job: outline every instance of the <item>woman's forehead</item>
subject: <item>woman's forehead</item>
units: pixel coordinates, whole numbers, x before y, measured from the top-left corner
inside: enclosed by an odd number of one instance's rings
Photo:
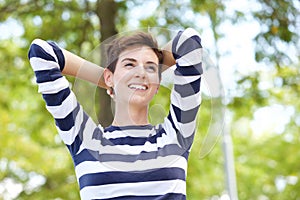
[[[137,60],[141,60],[141,59],[145,60],[149,60],[153,61],[158,62],[158,58],[153,49],[148,46],[134,46],[132,47],[126,48],[125,50],[120,53],[119,57],[119,61],[120,61],[126,58],[129,58]]]

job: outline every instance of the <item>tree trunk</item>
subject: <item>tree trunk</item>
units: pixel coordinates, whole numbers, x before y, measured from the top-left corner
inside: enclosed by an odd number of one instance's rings
[[[97,14],[100,20],[100,29],[101,37],[100,41],[101,43],[110,37],[116,34],[117,34],[116,28],[115,21],[117,10],[117,5],[115,1],[111,0],[98,0],[97,3]],[[100,88],[98,89],[99,101],[100,105],[99,103],[98,119],[100,123],[103,127],[107,127],[108,126],[112,123],[113,119],[112,109],[111,102],[111,98],[106,94],[106,90]],[[101,46],[101,58],[105,58],[104,57],[104,52],[105,54],[103,47],[105,46]],[[105,66],[105,60],[101,59],[101,66]]]

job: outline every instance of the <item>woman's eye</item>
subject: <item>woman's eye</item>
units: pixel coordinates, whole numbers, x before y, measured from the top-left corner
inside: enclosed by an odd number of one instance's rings
[[[147,71],[152,72],[156,72],[156,66],[148,66],[146,67]]]
[[[123,66],[128,67],[133,67],[135,65],[132,63],[127,63]]]

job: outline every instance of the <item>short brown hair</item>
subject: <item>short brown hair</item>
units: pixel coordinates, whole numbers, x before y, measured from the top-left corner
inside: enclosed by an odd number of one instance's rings
[[[120,54],[124,51],[130,47],[139,46],[147,46],[151,48],[157,56],[159,61],[159,78],[161,78],[161,66],[163,59],[162,51],[158,49],[158,45],[156,40],[150,33],[142,32],[137,32],[135,33],[130,35],[126,35],[115,39],[110,42],[106,50],[106,67],[113,73],[114,73],[116,65],[117,62]]]

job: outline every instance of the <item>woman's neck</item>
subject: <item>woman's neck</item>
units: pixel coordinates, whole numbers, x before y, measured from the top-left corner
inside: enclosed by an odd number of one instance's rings
[[[149,124],[148,117],[148,107],[146,106],[128,106],[128,103],[127,106],[121,105],[116,105],[115,114],[114,119],[112,125],[117,126],[136,125],[145,125]]]

